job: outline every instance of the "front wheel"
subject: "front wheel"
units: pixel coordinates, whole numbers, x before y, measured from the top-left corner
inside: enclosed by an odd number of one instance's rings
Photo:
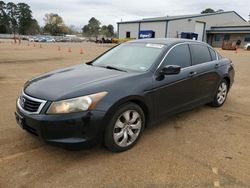
[[[224,78],[220,83],[215,96],[214,97],[213,101],[212,101],[211,105],[215,107],[219,107],[223,105],[225,102],[227,97],[228,91],[228,84],[226,80]]]
[[[129,103],[122,106],[115,112],[108,125],[105,131],[104,140],[105,145],[109,150],[117,152],[125,151],[131,148],[135,145],[139,138],[145,126],[145,118],[143,110],[136,104],[132,103]]]

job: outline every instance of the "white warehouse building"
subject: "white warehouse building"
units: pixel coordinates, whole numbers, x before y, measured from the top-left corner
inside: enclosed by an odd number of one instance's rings
[[[118,38],[136,38],[134,39],[143,38],[194,38],[198,40],[207,42],[213,46],[220,46],[223,40],[230,40],[230,39],[242,41],[242,47],[245,43],[250,42],[250,23],[249,23],[237,13],[234,11],[227,11],[225,12],[212,13],[204,14],[186,15],[178,16],[168,16],[164,17],[150,18],[139,20],[134,21],[118,22]]]

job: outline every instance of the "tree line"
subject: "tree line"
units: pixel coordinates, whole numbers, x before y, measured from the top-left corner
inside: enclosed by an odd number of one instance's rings
[[[33,18],[32,13],[30,6],[25,3],[20,3],[16,4],[12,2],[4,3],[6,2],[0,1],[0,33],[10,33],[31,34],[35,34],[39,32],[39,26],[37,20]]]
[[[66,26],[61,16],[55,13],[51,13],[45,14],[44,20],[45,24],[44,27],[40,27],[36,19],[33,18],[32,11],[29,5],[25,3],[18,3],[16,4],[12,2],[5,3],[4,1],[0,1],[0,33],[5,34],[17,34],[27,35],[46,34],[50,34],[55,36],[58,35],[69,34],[73,34],[78,33],[77,27],[73,25],[69,26]],[[82,32],[85,36],[92,37],[97,37],[101,35],[108,37],[114,37],[114,28],[112,24],[106,25],[101,25],[100,21],[93,17],[89,21],[89,23],[82,28]]]
[[[101,27],[101,22],[95,18],[93,16],[89,21],[87,25],[85,25],[82,29],[83,34],[88,37],[95,37],[97,39],[99,35],[105,36],[110,38],[114,36],[114,29],[113,25],[109,24],[110,25],[102,25]]]

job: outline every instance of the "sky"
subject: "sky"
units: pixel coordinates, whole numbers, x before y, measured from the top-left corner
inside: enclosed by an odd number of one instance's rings
[[[145,0],[141,1],[137,0],[125,0],[121,1],[115,0],[41,0],[43,1],[35,0],[10,0],[15,3],[21,2],[26,3],[32,8],[34,18],[38,20],[39,24],[43,26],[44,24],[43,18],[46,13],[57,13],[62,16],[66,25],[74,25],[80,28],[88,23],[88,20],[92,17],[96,18],[104,25],[113,24],[116,29],[116,22],[135,20],[144,18],[168,16],[192,14],[196,14],[207,8],[211,8],[215,10],[222,9],[225,11],[229,11],[234,10],[247,20],[249,19],[250,9],[250,0],[211,0],[207,1],[199,0],[154,0]],[[10,1],[2,0],[6,3]]]

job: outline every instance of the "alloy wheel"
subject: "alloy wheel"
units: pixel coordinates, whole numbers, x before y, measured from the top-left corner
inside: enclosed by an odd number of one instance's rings
[[[140,133],[142,126],[142,120],[140,114],[134,110],[130,110],[126,111],[120,115],[115,124],[113,132],[113,137],[116,144],[121,147],[126,147],[130,145],[136,140]]]
[[[227,84],[224,82],[222,82],[218,90],[217,97],[217,101],[219,105],[220,103],[220,105],[224,103],[226,99],[227,95],[227,89],[228,91]]]

